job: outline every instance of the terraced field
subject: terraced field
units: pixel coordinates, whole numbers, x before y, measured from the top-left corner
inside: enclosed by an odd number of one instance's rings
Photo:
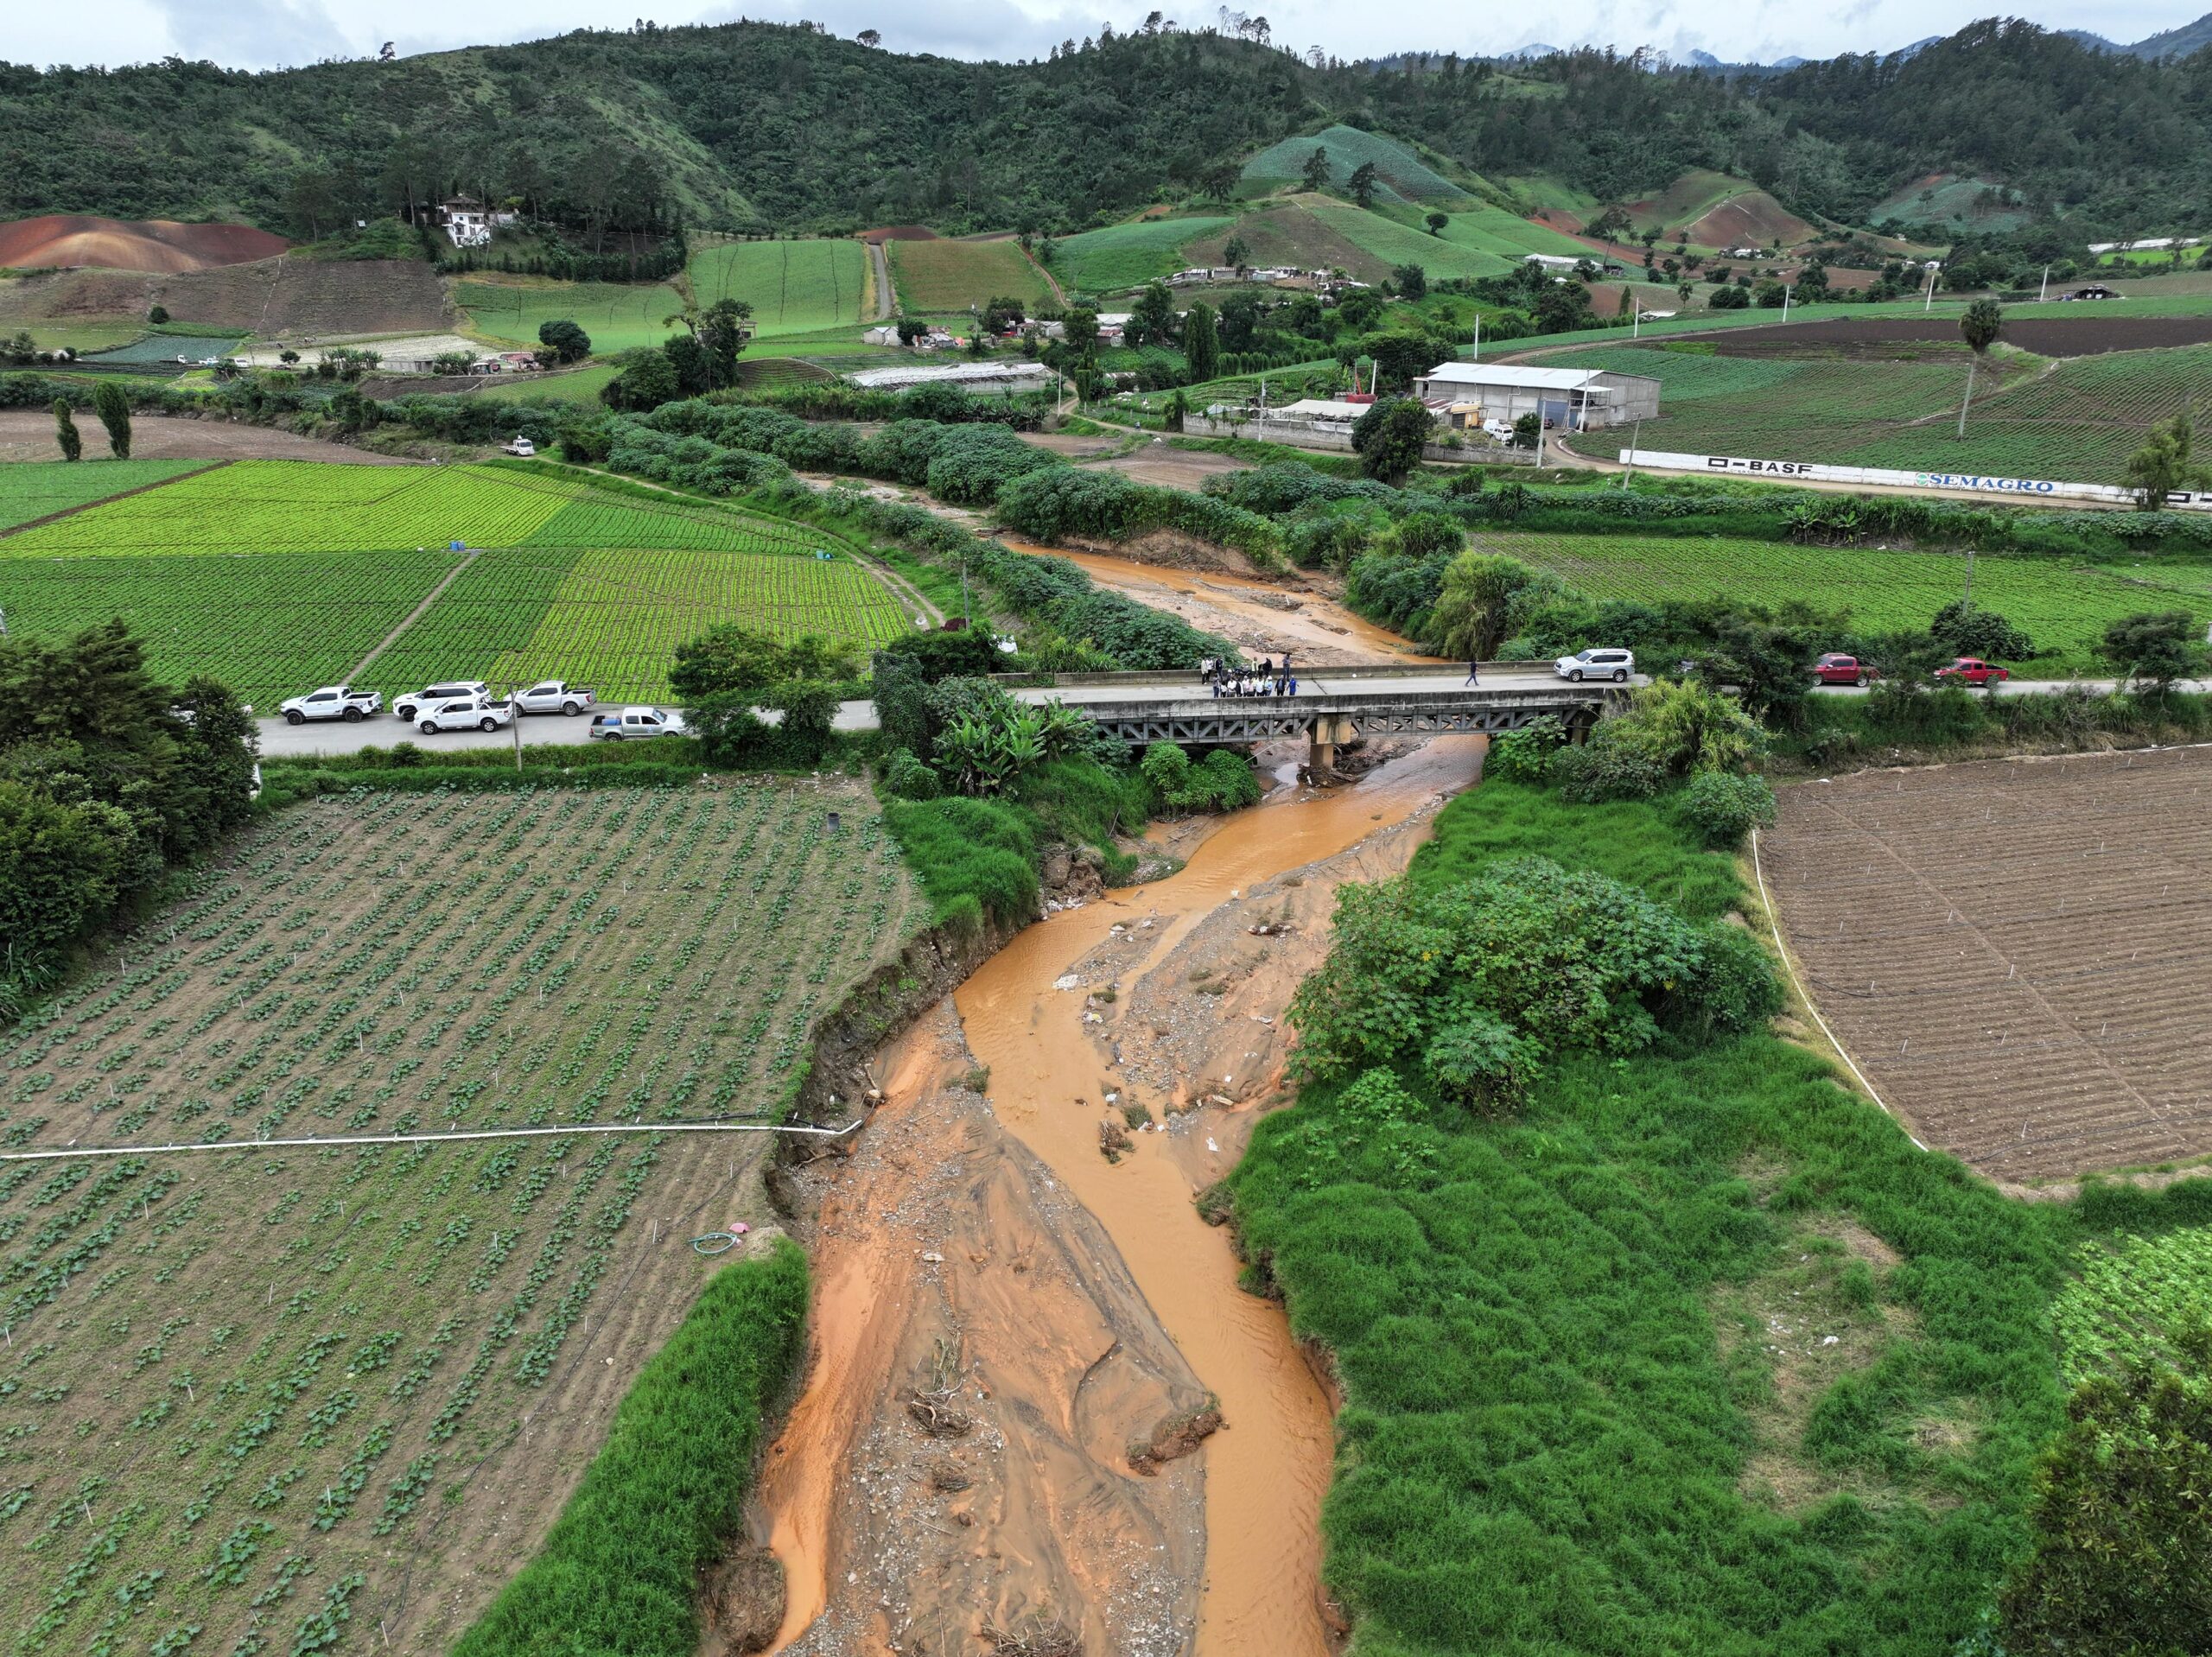
[[[1137,286],[1154,278],[1165,276],[1191,263],[1183,254],[1185,245],[1206,237],[1227,232],[1237,221],[1229,217],[1213,216],[1154,219],[1111,226],[1065,238],[1054,243],[1052,270],[1065,289],[1098,295]]]
[[[700,249],[690,259],[688,273],[696,301],[704,307],[725,297],[742,301],[753,307],[753,321],[761,337],[808,332],[863,322],[861,303],[868,280],[866,249],[858,242],[848,239],[782,240],[725,243]]]
[[[1730,539],[1483,532],[1475,538],[1481,547],[1549,571],[1596,597],[1643,601],[1722,596],[1777,606],[1799,600],[1820,612],[1847,613],[1853,625],[1867,632],[1923,631],[1940,607],[1961,596],[1965,574],[1963,556],[1869,549],[1832,549]],[[2026,629],[2040,654],[2011,665],[2020,676],[2052,678],[2108,672],[2093,652],[2107,623],[2120,617],[2149,609],[2184,609],[2202,624],[2212,619],[2212,600],[2188,570],[2170,582],[2153,567],[2126,578],[2110,571],[2039,560],[1984,557],[1975,562],[1974,600]]]
[[[212,673],[259,706],[345,676],[448,579],[453,581],[361,677],[366,684],[394,693],[436,677],[565,677],[592,682],[610,698],[663,698],[673,645],[717,621],[734,620],[787,634],[813,632],[855,647],[899,636],[912,623],[901,606],[836,538],[788,522],[709,504],[613,494],[545,474],[510,467],[370,469],[273,461],[238,463],[0,539],[0,601],[16,632],[60,638],[120,613],[147,636],[151,669],[167,679]]]
[[[444,1651],[538,1544],[602,1441],[615,1404],[717,1268],[689,1240],[769,1213],[756,1171],[765,1134],[555,1133],[528,1138],[276,1147],[263,1139],[776,1119],[804,1070],[814,1020],[901,943],[918,900],[865,788],[757,781],[738,787],[461,797],[437,802],[438,839],[467,854],[424,855],[423,798],[394,793],[302,804],[248,830],[192,890],[0,1040],[0,1108],[8,1152],[222,1140],[236,1150],[0,1164],[7,1347],[0,1354],[0,1514],[14,1563],[0,1581],[0,1620],[22,1653]],[[621,878],[601,877],[593,854],[619,845]]]
[[[664,320],[683,308],[683,295],[667,283],[634,284],[559,282],[539,278],[484,277],[456,282],[452,289],[454,301],[466,313],[475,331],[489,339],[530,349],[539,344],[538,327],[548,321],[570,320],[586,330],[595,352],[608,353],[637,346],[658,345],[674,330]]]
[[[1329,159],[1331,184],[1341,189],[1361,164],[1373,164],[1382,184],[1377,199],[1452,210],[1467,205],[1472,200],[1466,192],[1424,162],[1409,149],[1383,136],[1338,124],[1312,136],[1283,139],[1252,157],[1241,170],[1243,182],[1252,189],[1263,190],[1303,182],[1305,167],[1317,147]]]

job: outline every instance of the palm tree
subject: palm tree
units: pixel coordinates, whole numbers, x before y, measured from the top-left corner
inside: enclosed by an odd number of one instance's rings
[[[1965,397],[1962,400],[1957,436],[1963,439],[1978,365],[2002,333],[2004,321],[2002,308],[1994,299],[1983,298],[1970,305],[1960,321],[1961,334],[1972,351]]]

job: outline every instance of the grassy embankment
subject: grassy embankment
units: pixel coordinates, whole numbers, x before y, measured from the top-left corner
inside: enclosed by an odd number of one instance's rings
[[[1676,1038],[1630,1061],[1578,1054],[1544,1070],[1517,1114],[1479,1120],[1408,1078],[1427,1114],[1383,1133],[1345,1115],[1346,1085],[1307,1086],[1295,1108],[1263,1121],[1233,1185],[1243,1248],[1287,1298],[1294,1330],[1332,1350],[1346,1388],[1336,1479],[1325,1510],[1328,1584],[1357,1617],[1359,1648],[1372,1657],[1482,1652],[1491,1657],[1853,1654],[1939,1657],[1972,1630],[2024,1541],[2028,1466],[2063,1413],[2049,1310],[2080,1241],[2203,1219],[2202,1182],[2160,1195],[2105,1191],[2072,1206],[2013,1203],[1840,1088],[1823,1060],[1763,1032],[1701,1045]],[[1446,809],[1410,878],[1433,892],[1528,852],[1614,877],[1699,919],[1747,903],[1731,863],[1699,849],[1665,803],[1567,808],[1554,796],[1494,781]]]

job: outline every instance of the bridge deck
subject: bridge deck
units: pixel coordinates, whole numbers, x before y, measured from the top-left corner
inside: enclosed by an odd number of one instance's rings
[[[1094,695],[1071,705],[1124,740],[1234,743],[1308,734],[1343,740],[1353,734],[1497,733],[1525,727],[1548,715],[1580,725],[1593,721],[1627,688],[1608,684],[1573,685],[1555,682],[1492,687],[1465,687],[1442,683],[1376,688],[1306,689],[1296,697],[1214,698],[1210,695],[1108,701]]]

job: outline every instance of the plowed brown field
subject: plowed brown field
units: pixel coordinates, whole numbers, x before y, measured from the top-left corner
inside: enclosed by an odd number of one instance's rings
[[[0,266],[16,268],[91,267],[151,272],[176,273],[267,258],[283,253],[289,244],[283,238],[248,225],[232,224],[187,224],[167,220],[124,221],[89,215],[49,215],[0,224]]]
[[[1999,1179],[2029,1181],[2212,1155],[2212,997],[2205,974],[2212,952],[2212,750],[2202,747],[1866,773],[1783,790],[1778,826],[1760,842],[1764,871],[1784,933],[1818,1008],[1881,1096],[1925,1138]]]

